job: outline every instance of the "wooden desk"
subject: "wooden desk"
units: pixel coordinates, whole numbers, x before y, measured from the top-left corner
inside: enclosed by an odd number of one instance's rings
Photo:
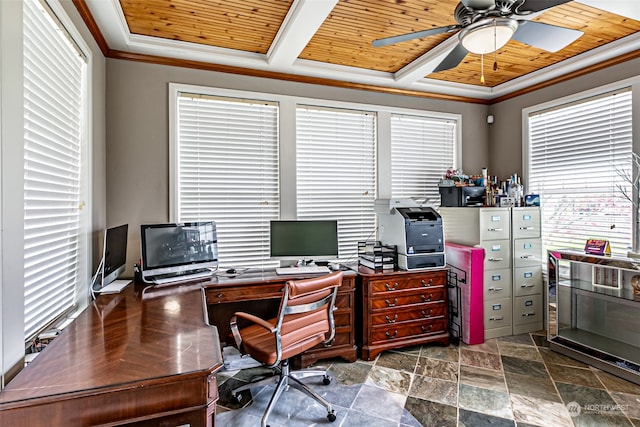
[[[234,277],[228,277],[220,276],[203,285],[205,290],[209,322],[217,327],[222,341],[233,342],[230,334],[229,321],[235,311],[243,311],[251,313],[263,318],[274,317],[277,312],[281,298],[284,285],[287,280],[304,278],[304,276],[286,275],[277,275],[274,269],[253,269]],[[356,271],[344,271],[343,281],[337,295],[335,316],[336,334],[333,345],[329,347],[317,346],[295,358],[293,362],[294,368],[306,367],[321,359],[336,357],[341,357],[348,361],[353,362],[357,359],[357,348],[355,344],[355,319],[354,315],[355,297],[355,285]],[[240,327],[244,326],[239,322]]]
[[[213,426],[218,393],[215,374],[223,365],[217,330],[206,324],[201,283],[154,289],[130,285],[120,294],[101,296],[93,303],[0,392],[0,426],[109,426],[126,424],[130,426]]]

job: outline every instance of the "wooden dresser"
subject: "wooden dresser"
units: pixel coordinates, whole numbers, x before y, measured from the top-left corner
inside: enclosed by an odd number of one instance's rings
[[[449,345],[448,315],[447,308],[447,268],[416,271],[399,271],[379,273],[362,266],[358,270],[358,309],[357,314],[361,324],[358,336],[358,342],[363,360],[373,360],[381,351],[397,348],[434,342]]]

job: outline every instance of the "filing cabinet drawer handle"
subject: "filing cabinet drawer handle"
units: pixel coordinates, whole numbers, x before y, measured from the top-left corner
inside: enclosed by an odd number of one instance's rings
[[[389,315],[385,315],[385,320],[386,318],[387,323],[395,323],[396,319],[397,321],[398,316],[396,313],[393,318],[390,318]]]
[[[488,261],[499,262],[499,261],[503,261],[505,259],[503,258],[488,258]]]
[[[491,291],[495,291],[498,292],[503,290],[503,288],[501,287],[491,287],[487,290]]]
[[[433,330],[433,324],[430,324],[427,329],[424,325],[421,325],[421,328],[424,333],[428,332]]]
[[[522,317],[526,317],[535,316],[535,312],[531,312],[533,313],[524,313],[523,312]]]
[[[389,291],[396,290],[398,285],[398,283],[397,282],[392,285],[389,285],[389,283],[385,283],[385,288]]]
[[[532,288],[536,285],[530,284],[522,284],[521,287],[524,288]]]
[[[426,318],[431,317],[431,316],[433,313],[433,309],[430,309],[428,312],[428,314],[425,310],[421,310],[421,315]]]
[[[423,279],[421,279],[421,283],[422,285],[427,287],[432,285],[433,283],[433,279],[429,279],[429,281],[427,282]]]
[[[531,226],[532,227],[520,227],[521,230],[532,230],[535,228]]]
[[[385,335],[390,339],[395,338],[398,334],[398,330],[395,330],[394,332],[390,334],[387,330],[385,333]]]
[[[489,320],[500,321],[498,320],[503,320],[503,316],[492,316],[494,317],[490,317]]]
[[[527,259],[533,257],[533,255],[523,255],[519,257],[522,259]]]
[[[398,298],[394,298],[393,302],[387,299],[385,299],[385,303],[386,303],[388,307],[393,307],[397,304],[398,300]]]
[[[422,300],[425,302],[430,302],[432,300],[433,296],[433,294],[429,294],[429,296],[428,297],[423,294],[424,295],[421,295]]]
[[[504,230],[501,228],[489,228],[488,231],[493,231],[500,232]]]

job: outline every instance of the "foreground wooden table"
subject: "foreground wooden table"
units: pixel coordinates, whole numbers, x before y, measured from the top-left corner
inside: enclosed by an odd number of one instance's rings
[[[131,284],[120,294],[100,296],[29,365],[14,378],[0,394],[0,426],[89,426],[126,424],[130,426],[213,426],[218,393],[215,374],[223,365],[217,329],[206,324],[201,283],[154,289]]]

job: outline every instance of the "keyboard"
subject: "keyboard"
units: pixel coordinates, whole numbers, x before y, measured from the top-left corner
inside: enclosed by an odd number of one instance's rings
[[[159,285],[164,284],[178,282],[188,281],[203,278],[211,277],[213,272],[209,269],[201,269],[194,271],[175,274],[168,274],[155,276],[150,280],[154,283]]]
[[[329,268],[325,266],[301,266],[299,267],[280,267],[276,268],[276,273],[279,275],[288,275],[311,274],[327,274],[331,272]]]

